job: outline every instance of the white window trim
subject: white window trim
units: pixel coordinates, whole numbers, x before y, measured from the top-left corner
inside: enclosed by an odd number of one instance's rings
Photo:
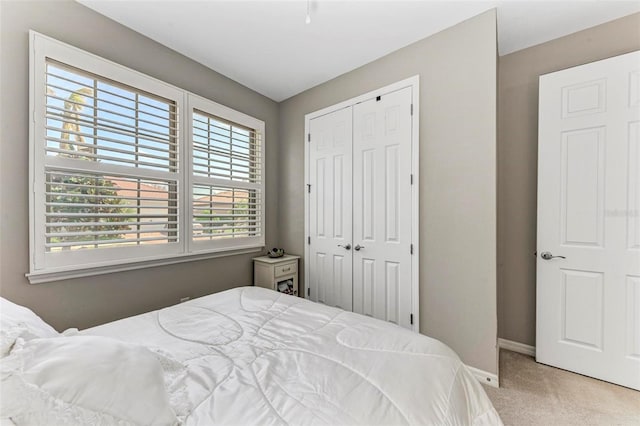
[[[264,247],[249,247],[244,249],[224,250],[225,251],[191,254],[192,253],[169,257],[162,257],[155,259],[125,263],[97,266],[89,268],[85,267],[74,269],[66,269],[60,270],[50,269],[45,272],[33,273],[26,274],[30,284],[37,284],[69,279],[121,272],[159,266],[163,266],[181,263],[238,255],[262,252]]]
[[[264,122],[141,73],[30,30],[29,121],[29,177],[30,181],[29,202],[29,228],[30,272],[25,275],[32,284],[178,263],[261,251],[265,244],[265,201],[264,197],[265,181],[265,126]],[[92,255],[93,250],[78,251],[79,259],[85,261],[80,265],[65,262],[46,265],[44,240],[44,181],[45,151],[42,142],[45,138],[45,97],[41,96],[46,90],[45,70],[47,57],[77,68],[175,101],[178,112],[178,132],[179,174],[177,179],[179,211],[178,220],[179,238],[177,243],[130,247],[113,248],[115,255],[109,256],[104,253],[112,248],[96,251],[98,256]],[[262,135],[261,180],[262,201],[261,206],[261,232],[259,237],[243,239],[239,244],[226,242],[216,245],[198,246],[192,239],[192,194],[191,121],[193,105],[203,105],[205,110],[213,112],[220,118],[253,128]],[[122,255],[130,253],[135,248],[136,257],[132,259]]]

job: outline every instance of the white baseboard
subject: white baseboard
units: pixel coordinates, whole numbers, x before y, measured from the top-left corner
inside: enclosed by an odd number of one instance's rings
[[[515,352],[535,357],[536,348],[532,346],[510,340],[499,338],[498,341],[498,347]],[[496,375],[474,367],[467,366],[476,379],[482,384],[498,388],[499,384],[498,376]]]
[[[536,353],[536,347],[517,342],[505,339],[499,338],[498,343],[499,348],[501,348],[515,352],[535,357]]]
[[[499,386],[498,376],[496,375],[474,367],[467,366],[476,379],[482,384],[498,388]]]

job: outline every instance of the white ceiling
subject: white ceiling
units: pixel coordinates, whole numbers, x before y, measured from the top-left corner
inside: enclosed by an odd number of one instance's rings
[[[503,55],[633,13],[640,11],[640,1],[563,1],[523,1],[513,0],[491,1],[406,1],[310,0],[311,24],[305,24],[307,0],[272,1],[154,0],[117,1],[109,0],[76,0],[86,6],[150,38],[187,56],[276,101],[283,100],[494,7],[497,7],[499,55]]]

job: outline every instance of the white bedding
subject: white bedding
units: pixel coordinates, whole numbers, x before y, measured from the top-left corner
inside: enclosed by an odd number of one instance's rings
[[[161,350],[187,367],[186,387],[190,414],[183,419],[186,425],[240,424],[331,424],[500,425],[501,421],[482,388],[453,351],[438,341],[400,328],[392,324],[260,288],[243,287],[193,300],[186,303],[85,330],[81,334],[107,336]]]

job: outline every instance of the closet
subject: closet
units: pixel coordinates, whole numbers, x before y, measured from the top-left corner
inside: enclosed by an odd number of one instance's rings
[[[417,313],[418,281],[417,272],[418,202],[417,157],[418,153],[417,128],[417,78],[413,78],[306,116],[307,141],[306,146],[306,234],[305,267],[306,297],[318,302],[392,322],[417,331]]]

